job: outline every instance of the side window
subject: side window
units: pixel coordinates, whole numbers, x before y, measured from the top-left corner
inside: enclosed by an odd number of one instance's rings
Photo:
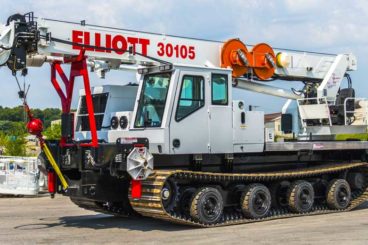
[[[180,92],[180,96],[176,113],[175,120],[179,121],[183,119],[192,113],[204,106],[204,77],[198,76],[184,75],[183,79]]]
[[[228,76],[225,74],[212,74],[212,79],[211,83],[212,91],[212,104],[215,105],[228,105]]]

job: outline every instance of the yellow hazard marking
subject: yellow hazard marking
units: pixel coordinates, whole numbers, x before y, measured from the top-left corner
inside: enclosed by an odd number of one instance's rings
[[[43,144],[43,149],[46,155],[46,156],[51,164],[55,172],[59,178],[64,190],[66,190],[69,186],[62,173],[59,167],[53,157],[51,152],[46,144]]]

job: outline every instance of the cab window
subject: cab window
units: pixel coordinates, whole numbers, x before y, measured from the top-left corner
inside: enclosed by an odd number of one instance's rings
[[[170,81],[171,73],[167,73],[151,74],[146,75],[143,82],[143,86],[140,97],[135,124],[134,124],[136,128],[151,127],[160,127],[162,123],[163,116],[166,104],[167,95],[169,87]]]
[[[180,96],[176,113],[175,120],[179,121],[183,119],[193,113],[199,109],[204,106],[204,78],[200,76],[185,75],[183,78],[180,92]]]
[[[212,104],[215,105],[228,105],[228,76],[225,74],[212,74],[211,86],[212,90]]]

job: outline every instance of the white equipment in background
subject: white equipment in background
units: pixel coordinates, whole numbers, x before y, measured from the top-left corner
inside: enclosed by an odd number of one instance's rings
[[[40,175],[37,164],[37,157],[11,157],[0,156],[0,195],[37,195],[40,187],[39,182],[39,177]]]

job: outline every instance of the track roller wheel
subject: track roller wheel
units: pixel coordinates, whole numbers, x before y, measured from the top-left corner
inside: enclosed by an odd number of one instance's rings
[[[347,177],[347,181],[349,184],[351,188],[351,189],[356,190],[362,190],[364,187],[365,182],[365,178],[363,174],[358,172],[351,172],[353,173],[348,173]]]
[[[351,198],[351,191],[349,183],[345,180],[343,179],[335,179],[331,180],[327,188],[327,203],[329,207],[329,208],[338,210],[347,208],[350,202]]]
[[[165,206],[166,211],[173,211],[174,208],[178,200],[178,187],[175,182],[170,179],[165,182],[164,186],[161,191],[161,197],[164,208]]]
[[[271,196],[270,192],[267,187],[261,184],[252,184],[247,186],[241,197],[240,203],[242,211],[246,218],[254,219],[258,219],[267,216],[271,206]]]
[[[286,196],[289,188],[291,184],[289,181],[278,181],[280,182],[276,182],[272,183],[269,189],[271,194],[272,206],[273,207],[275,208],[286,207],[288,206],[288,201]]]
[[[222,215],[223,211],[223,199],[221,194],[218,189],[211,187],[202,187],[197,190],[192,199],[190,209],[190,214],[192,218],[196,221],[207,225],[216,224],[220,219]]]
[[[308,212],[312,209],[314,202],[314,191],[313,186],[309,182],[301,180],[300,180],[293,182],[290,187],[287,195],[289,208],[292,212],[299,213],[304,213]]]
[[[192,187],[187,187],[182,189],[180,195],[178,205],[179,211],[183,212],[185,215],[189,215],[190,213],[191,201],[193,197],[196,192],[196,188]]]

